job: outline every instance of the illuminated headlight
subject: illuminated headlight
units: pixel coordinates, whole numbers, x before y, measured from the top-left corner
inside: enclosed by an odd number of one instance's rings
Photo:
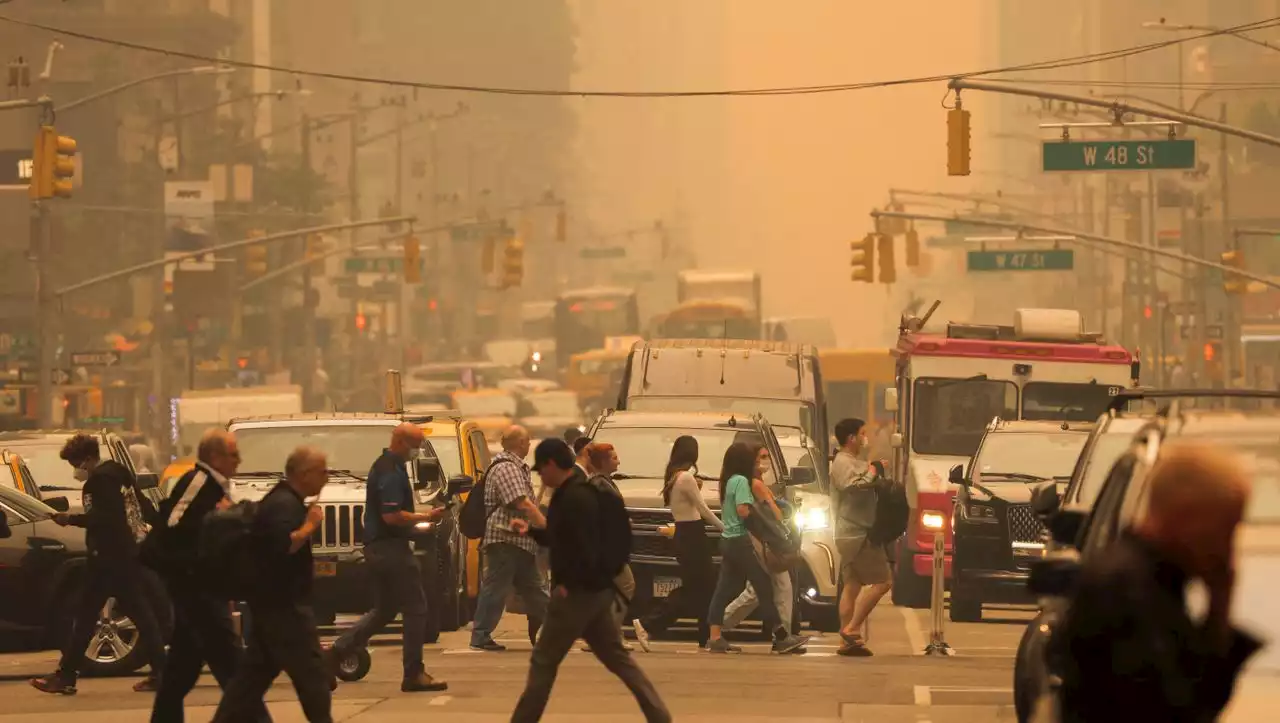
[[[975,504],[957,505],[964,522],[975,523],[996,523],[997,521],[994,508],[986,505]]]
[[[419,531],[424,531],[432,529],[435,523],[427,521],[419,522],[414,525],[415,529]]]
[[[808,531],[826,529],[830,526],[829,509],[819,507],[800,511],[797,515],[795,520],[797,528],[801,531]]]
[[[532,355],[532,361],[536,363],[542,361],[542,355],[540,351],[535,351]]]
[[[921,514],[920,519],[920,523],[923,528],[930,530],[941,530],[945,523],[945,518],[943,514],[938,512],[926,511]]]

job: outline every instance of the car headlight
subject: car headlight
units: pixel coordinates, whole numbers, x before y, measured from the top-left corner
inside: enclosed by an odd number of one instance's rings
[[[809,531],[825,529],[830,526],[829,509],[821,507],[816,507],[805,510],[800,510],[795,519],[795,524],[800,531]]]
[[[536,363],[542,361],[542,355],[540,351],[535,351],[532,355],[532,361]]]
[[[928,530],[941,530],[945,523],[945,517],[942,513],[934,511],[926,511],[921,513],[920,518],[920,523],[922,527]]]
[[[424,531],[432,529],[435,523],[427,521],[423,522],[417,522],[414,526],[417,531]]]
[[[967,523],[978,523],[993,524],[997,522],[995,510],[992,506],[970,503],[957,505],[957,510],[962,520]]]

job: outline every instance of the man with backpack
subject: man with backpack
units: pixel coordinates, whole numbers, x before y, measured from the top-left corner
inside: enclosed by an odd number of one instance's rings
[[[503,451],[496,455],[486,471],[480,484],[471,492],[483,500],[486,519],[481,545],[484,555],[484,571],[477,601],[470,646],[474,650],[497,652],[506,648],[491,637],[504,612],[507,599],[514,588],[524,602],[529,620],[530,643],[535,640],[538,628],[546,613],[548,598],[537,562],[537,544],[532,540],[511,530],[511,522],[519,517],[537,526],[545,526],[545,520],[534,499],[530,471],[524,460],[530,449],[530,435],[523,427],[512,425],[502,435]]]
[[[576,465],[571,447],[561,439],[546,439],[535,449],[534,465],[544,484],[555,490],[549,506],[545,527],[535,527],[521,517],[511,522],[513,532],[528,535],[551,551],[552,594],[545,623],[533,651],[526,687],[512,716],[512,723],[534,723],[542,717],[562,661],[579,638],[588,643],[596,657],[632,691],[648,723],[667,723],[673,719],[653,685],[623,645],[622,634],[612,611],[617,593],[614,580],[629,562],[631,538],[630,526],[623,500],[602,484],[590,482]]]
[[[835,433],[839,449],[830,467],[831,484],[836,493],[835,540],[840,557],[843,586],[839,603],[839,613],[843,643],[837,654],[853,657],[866,657],[872,654],[860,632],[871,612],[892,586],[892,576],[886,546],[903,532],[890,530],[897,525],[897,501],[906,501],[902,489],[885,478],[883,462],[868,463],[866,459],[870,447],[865,423],[859,419],[845,419],[836,424]]]
[[[318,496],[328,480],[326,456],[315,448],[299,447],[286,459],[285,477],[258,503],[247,533],[246,548],[251,554],[248,602],[253,619],[244,661],[226,689],[213,723],[234,723],[251,719],[254,710],[281,671],[289,675],[308,723],[332,723],[330,677],[324,663],[310,600],[313,577],[311,537],[323,522],[323,509],[314,503],[307,505],[307,498]]]
[[[350,652],[366,647],[370,639],[394,620],[397,614],[403,615],[403,667],[402,692],[433,692],[447,690],[447,684],[426,673],[423,656],[427,624],[427,604],[418,563],[413,554],[411,534],[417,524],[434,522],[444,515],[445,508],[439,507],[427,512],[417,512],[407,464],[419,455],[426,438],[423,430],[412,423],[402,423],[393,430],[389,446],[373,464],[368,475],[364,521],[364,554],[369,565],[375,592],[375,606],[333,643],[329,653],[332,667]]]
[[[148,594],[144,570],[138,559],[137,543],[146,532],[145,512],[151,512],[149,503],[137,492],[134,477],[126,467],[111,459],[101,460],[99,443],[91,435],[77,434],[66,442],[59,456],[74,469],[76,479],[83,482],[82,501],[84,512],[78,514],[58,513],[52,518],[58,525],[84,527],[88,556],[85,567],[83,594],[66,636],[57,671],[53,675],[31,680],[33,687],[45,693],[73,695],[82,661],[108,598],[114,597],[136,624],[140,642],[147,648],[151,675],[133,687],[137,691],[154,691],[165,664],[165,640]]]

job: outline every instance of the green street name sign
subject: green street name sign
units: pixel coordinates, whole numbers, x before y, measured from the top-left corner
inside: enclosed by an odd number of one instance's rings
[[[1135,171],[1168,170],[1190,170],[1196,167],[1197,149],[1195,140],[1188,139],[1153,141],[1043,141],[1042,146],[1042,167],[1045,172]]]
[[[348,257],[344,262],[344,269],[347,274],[368,273],[401,273],[403,266],[403,259],[399,256],[374,257],[370,256],[359,256],[355,257]],[[420,259],[420,269],[422,264]]]
[[[1072,270],[1074,265],[1073,250],[1067,249],[1047,250],[985,251],[969,251],[967,255],[967,270],[971,272],[1015,271],[1055,271]]]

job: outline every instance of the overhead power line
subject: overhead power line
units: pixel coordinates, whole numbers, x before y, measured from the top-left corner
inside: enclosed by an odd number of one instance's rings
[[[96,43],[206,63],[216,63],[228,66],[355,83],[428,90],[523,96],[647,98],[668,98],[795,95],[831,93],[937,82],[958,78],[978,77],[998,74],[1067,68],[1124,58],[1211,37],[1261,30],[1280,25],[1280,16],[1133,47],[1024,64],[963,73],[828,85],[686,91],[653,90],[649,91],[540,89],[473,85],[388,78],[312,70],[215,57],[106,37],[29,20],[0,15],[0,21]]]

